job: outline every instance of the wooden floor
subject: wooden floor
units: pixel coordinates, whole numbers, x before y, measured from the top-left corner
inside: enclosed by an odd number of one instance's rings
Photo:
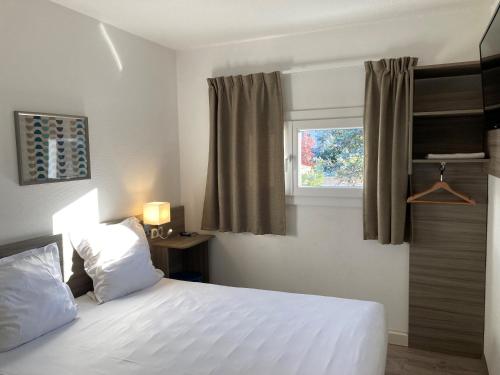
[[[386,375],[489,375],[483,360],[451,356],[443,354],[418,350],[399,346],[389,345],[386,370]]]

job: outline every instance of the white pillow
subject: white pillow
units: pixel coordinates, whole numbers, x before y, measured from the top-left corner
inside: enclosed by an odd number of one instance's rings
[[[155,284],[163,277],[163,272],[154,268],[152,262],[148,242],[142,226],[136,218],[132,217],[125,220],[118,224],[110,225],[101,224],[91,229],[83,235],[75,233],[71,234],[71,240],[76,250],[84,261],[84,268],[93,281],[95,298],[100,303],[106,302],[121,296],[146,288]]]
[[[0,352],[7,351],[34,339],[74,320],[77,314],[77,308],[72,294],[67,284],[63,282],[60,266],[58,248],[55,243],[45,247],[31,250],[0,259]]]

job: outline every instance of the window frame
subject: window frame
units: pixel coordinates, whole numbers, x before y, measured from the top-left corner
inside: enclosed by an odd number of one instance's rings
[[[300,130],[320,129],[336,129],[363,128],[363,116],[354,116],[356,117],[340,118],[316,119],[304,119],[287,121],[285,125],[285,181],[286,195],[296,197],[325,197],[348,198],[361,198],[363,194],[363,187],[300,187],[298,183],[299,171],[299,152],[298,135]]]

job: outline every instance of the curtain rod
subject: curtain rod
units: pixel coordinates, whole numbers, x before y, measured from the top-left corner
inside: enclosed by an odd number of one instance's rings
[[[380,57],[368,57],[363,59],[349,60],[341,60],[332,62],[324,63],[320,63],[300,65],[296,67],[286,70],[282,71],[281,74],[290,74],[302,72],[315,71],[326,70],[346,67],[350,67],[359,65],[363,65],[365,61],[376,60],[380,60]]]

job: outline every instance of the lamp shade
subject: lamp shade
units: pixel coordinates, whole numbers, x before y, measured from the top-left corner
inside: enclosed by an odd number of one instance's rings
[[[144,224],[153,225],[161,225],[170,222],[170,202],[150,202],[145,204],[144,203],[143,212],[143,220]]]

